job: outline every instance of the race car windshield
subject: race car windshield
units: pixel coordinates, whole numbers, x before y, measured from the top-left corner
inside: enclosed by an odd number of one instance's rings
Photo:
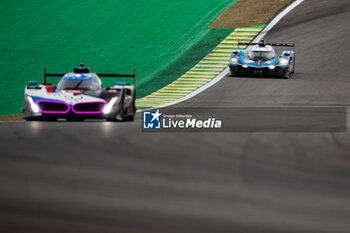
[[[91,78],[93,79],[84,79],[86,80],[78,79],[75,80],[71,79],[62,79],[59,83],[57,87],[58,90],[92,90],[94,91],[99,90],[100,86],[99,82],[95,79]]]
[[[269,60],[274,58],[275,57],[275,53],[272,51],[250,51],[249,56],[249,58],[254,60],[255,59]]]

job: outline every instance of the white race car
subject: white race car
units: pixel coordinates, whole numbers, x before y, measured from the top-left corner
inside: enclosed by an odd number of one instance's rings
[[[72,73],[60,74],[48,74],[45,67],[44,83],[40,85],[38,81],[30,81],[28,85],[25,89],[24,107],[23,112],[26,120],[56,120],[59,118],[64,118],[68,120],[83,120],[89,118],[102,118],[111,121],[130,121],[134,120],[135,112],[135,96],[136,68],[133,74],[100,74],[92,73],[90,68],[85,68],[82,63],[79,68],[75,68]],[[133,84],[128,85],[124,82],[116,82],[113,87],[103,87],[100,77],[122,77],[133,78]],[[46,82],[48,76],[62,77],[57,86]]]

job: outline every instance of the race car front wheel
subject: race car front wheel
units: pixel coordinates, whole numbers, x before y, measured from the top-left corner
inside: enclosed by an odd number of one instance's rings
[[[290,79],[292,74],[291,73],[290,71],[287,71],[285,72],[283,77],[286,79]]]
[[[123,121],[134,121],[135,117],[135,111],[134,111],[130,114],[132,115],[128,115],[124,117]]]
[[[295,60],[296,62],[295,58],[295,54],[293,57],[293,67],[292,74],[296,73],[295,72]]]
[[[126,112],[122,112],[118,114],[111,118],[108,118],[105,120],[110,121],[133,121],[135,117],[135,112],[136,112],[134,107],[130,108],[127,112],[127,115]]]

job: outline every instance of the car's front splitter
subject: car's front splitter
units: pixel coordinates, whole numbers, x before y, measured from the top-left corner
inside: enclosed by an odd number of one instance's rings
[[[281,67],[277,66],[273,69],[271,69],[268,67],[259,68],[253,67],[249,67],[245,68],[242,66],[233,66],[229,65],[230,69],[232,75],[249,76],[256,76],[260,77],[264,76],[269,77],[267,76],[274,77],[282,77],[289,71],[289,67]]]

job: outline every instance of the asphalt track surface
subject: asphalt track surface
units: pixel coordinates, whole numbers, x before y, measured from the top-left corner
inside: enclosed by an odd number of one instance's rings
[[[155,232],[167,233],[178,232],[318,232],[350,232],[350,133],[172,133],[142,133],[140,129],[140,117],[133,123],[85,122],[18,122],[0,123],[0,232]],[[244,106],[346,106],[350,105],[349,58],[350,46],[348,42],[349,34],[350,0],[307,0],[288,15],[269,33],[267,39],[279,42],[295,41],[297,56],[296,73],[293,80],[227,77],[211,88],[178,106],[184,107],[199,106],[231,107]]]

